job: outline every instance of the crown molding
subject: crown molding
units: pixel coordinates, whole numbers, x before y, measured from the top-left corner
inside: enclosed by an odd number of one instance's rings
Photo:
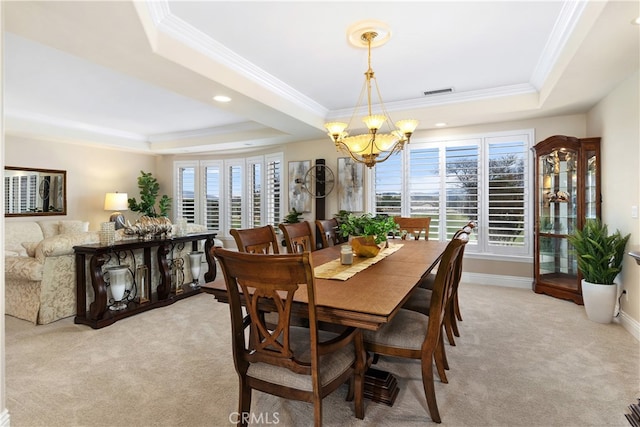
[[[238,132],[258,131],[262,130],[267,131],[272,129],[258,123],[248,121],[245,122],[211,128],[206,128],[177,132],[152,135],[148,137],[148,141],[152,143],[176,140],[192,138],[199,138],[203,137],[237,133]]]
[[[426,97],[394,102],[384,103],[384,106],[387,111],[404,111],[460,103],[488,100],[488,99],[532,94],[536,94],[537,90],[534,86],[528,83],[519,84],[472,91],[450,93],[433,95]],[[326,119],[330,120],[343,117],[350,117],[353,113],[353,108],[330,111]],[[360,113],[366,113],[366,106],[361,107]],[[381,109],[380,105],[376,104],[373,109]]]
[[[13,123],[19,122],[27,122],[36,125],[66,129],[78,132],[89,133],[137,142],[146,142],[147,139],[145,135],[123,131],[111,128],[96,126],[81,122],[41,114],[18,110],[5,110],[5,120],[9,126]]]
[[[221,64],[278,96],[316,115],[323,117],[329,112],[326,108],[265,71],[212,38],[208,35],[171,13],[168,0],[153,1],[148,0],[144,2],[149,11],[150,16],[158,31],[172,38],[181,42],[192,49],[205,55],[214,61]]]
[[[555,24],[544,48],[541,56],[532,74],[530,82],[534,87],[540,90],[551,72],[574,30],[587,5],[587,1],[564,1],[562,7],[560,14]]]

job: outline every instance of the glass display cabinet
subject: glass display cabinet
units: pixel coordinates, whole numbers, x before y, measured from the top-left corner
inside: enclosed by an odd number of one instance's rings
[[[577,304],[583,304],[580,282],[581,278],[577,266],[577,260],[566,237],[575,229],[581,229],[587,218],[600,218],[601,208],[600,179],[600,138],[578,138],[566,136],[552,136],[534,146],[535,160],[535,202],[534,275],[533,290],[537,293],[543,293],[559,298],[571,300]]]

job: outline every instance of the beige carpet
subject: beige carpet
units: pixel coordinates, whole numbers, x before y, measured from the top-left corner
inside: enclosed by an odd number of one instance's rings
[[[12,427],[61,426],[227,426],[230,413],[236,410],[237,382],[231,356],[228,307],[203,294],[127,319],[100,330],[74,324],[71,318],[40,327],[6,316],[6,396]],[[444,426],[628,426],[624,413],[640,394],[639,343],[618,324],[603,325],[587,321],[583,307],[526,290],[464,284],[460,291],[463,320],[457,347],[446,346],[450,365],[449,384],[436,383],[438,402]],[[324,424],[328,426],[415,426],[431,423],[422,391],[419,362],[382,358],[378,366],[396,374],[401,389],[394,408],[366,401],[365,420],[355,419],[351,403],[344,401],[346,386],[324,400]],[[312,406],[254,392],[252,409],[268,425],[295,426],[313,425]]]

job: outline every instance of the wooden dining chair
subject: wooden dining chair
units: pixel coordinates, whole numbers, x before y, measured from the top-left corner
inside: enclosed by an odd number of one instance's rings
[[[429,412],[433,421],[437,423],[441,421],[436,399],[433,370],[433,364],[435,363],[441,382],[447,383],[444,362],[444,347],[442,335],[446,303],[450,297],[455,273],[455,261],[461,248],[467,243],[468,237],[464,235],[450,241],[442,256],[434,284],[430,308],[428,316],[412,310],[400,309],[394,318],[376,331],[365,330],[363,333],[366,349],[378,355],[416,359],[421,360],[421,366],[423,386]]]
[[[307,252],[311,252],[317,249],[316,245],[315,232],[308,221],[303,221],[298,223],[283,223],[279,224],[279,227],[283,232],[287,247],[289,253]]]
[[[231,318],[233,357],[239,381],[238,425],[246,425],[251,411],[251,397],[253,389],[285,398],[299,400],[313,403],[315,426],[322,425],[322,399],[349,380],[348,400],[355,400],[355,416],[360,419],[364,418],[363,394],[364,390],[365,353],[360,329],[346,328],[339,334],[319,330],[317,325],[314,276],[309,253],[268,255],[243,253],[216,248],[214,253],[222,268],[228,293]],[[290,325],[294,294],[302,285],[306,285],[306,291],[309,327],[303,328]],[[275,328],[269,328],[263,321],[260,313],[266,309],[277,311],[279,320]],[[243,300],[247,314],[243,316]],[[250,334],[244,334],[249,327]]]
[[[334,218],[330,219],[324,220],[316,220],[315,222],[318,232],[321,237],[322,241],[322,248],[338,245],[344,241],[340,238],[338,221]]]
[[[231,229],[230,233],[233,237],[240,252],[269,254],[267,253],[279,254],[279,249],[278,242],[274,227],[270,225],[248,229]]]
[[[401,232],[407,231],[405,232],[412,234],[415,240],[419,240],[423,232],[424,234],[424,239],[428,241],[429,235],[429,230],[431,218],[429,217],[401,217],[397,216],[393,219],[398,225]]]
[[[460,337],[457,320],[462,320],[459,307],[458,292],[459,283],[461,278],[464,253],[464,246],[458,256],[456,267],[456,273],[451,300],[447,303],[447,312],[445,324],[445,330],[449,344],[455,347],[455,341],[454,336]],[[420,312],[428,315],[430,306],[431,293],[435,280],[436,274],[432,272],[424,276],[421,280],[418,287],[414,289],[403,306],[404,308]],[[455,239],[464,233],[469,237],[476,224],[470,221],[467,225],[456,231],[452,239]]]

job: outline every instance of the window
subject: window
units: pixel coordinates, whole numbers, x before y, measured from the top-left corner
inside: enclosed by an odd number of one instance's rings
[[[178,161],[174,163],[175,176],[174,203],[175,217],[185,217],[188,222],[204,224],[211,230],[218,230],[221,236],[227,236],[230,228],[248,228],[268,224],[277,225],[281,220],[281,175],[282,153],[241,159],[206,161]]]
[[[533,131],[519,131],[512,133],[505,133],[466,138],[413,142],[399,155],[377,165],[373,171],[372,205],[374,213],[418,217],[431,216],[430,239],[449,240],[456,230],[471,220],[476,221],[479,227],[473,234],[468,250],[489,254],[529,255],[531,251],[531,234],[528,227],[529,219],[529,150],[533,137]]]

